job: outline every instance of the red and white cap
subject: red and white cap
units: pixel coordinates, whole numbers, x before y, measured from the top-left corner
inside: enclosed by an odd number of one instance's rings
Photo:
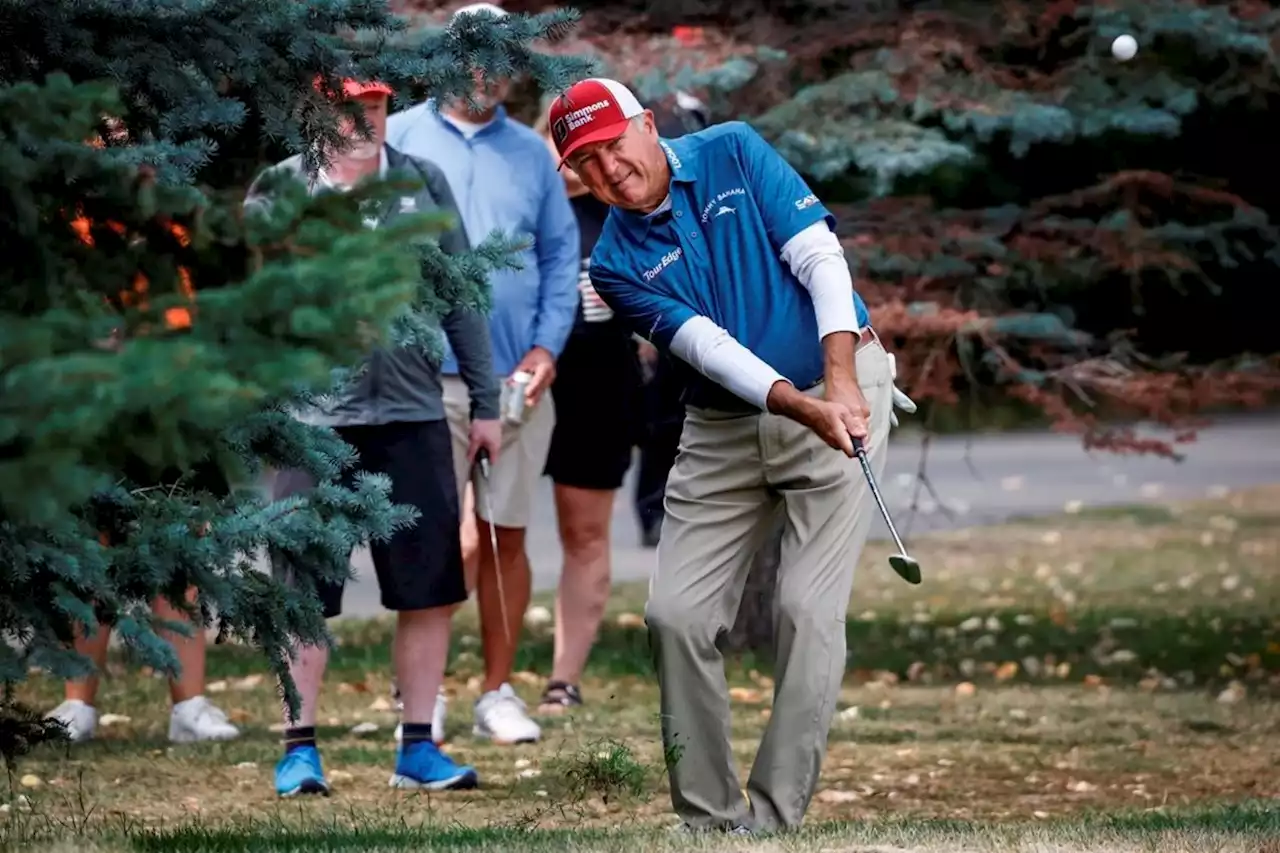
[[[615,80],[603,78],[588,78],[573,85],[552,103],[548,118],[551,135],[561,159],[560,164],[576,150],[587,144],[616,139],[626,131],[630,120],[645,111],[639,101],[627,87]]]

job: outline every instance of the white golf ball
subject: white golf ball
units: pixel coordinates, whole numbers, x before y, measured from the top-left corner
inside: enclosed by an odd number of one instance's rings
[[[1138,46],[1136,41],[1133,36],[1126,34],[1117,37],[1113,42],[1112,47],[1113,56],[1120,61],[1127,61],[1133,58],[1136,54]]]

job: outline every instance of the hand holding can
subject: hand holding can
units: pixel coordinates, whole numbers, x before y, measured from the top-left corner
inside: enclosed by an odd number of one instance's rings
[[[507,423],[514,426],[522,424],[524,419],[526,399],[526,392],[533,375],[527,371],[519,370],[512,374],[504,387],[504,397],[501,408],[503,420]]]

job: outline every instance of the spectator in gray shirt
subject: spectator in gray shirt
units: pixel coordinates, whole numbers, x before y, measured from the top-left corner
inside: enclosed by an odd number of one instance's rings
[[[391,786],[435,790],[473,787],[478,783],[474,769],[457,765],[433,743],[430,721],[447,660],[452,611],[467,598],[459,533],[459,509],[451,437],[442,400],[440,367],[418,348],[377,349],[349,387],[317,408],[298,415],[306,422],[330,426],[360,453],[357,469],[389,475],[393,503],[414,505],[420,514],[415,526],[398,532],[388,541],[370,543],[383,606],[398,613],[393,652],[397,681],[403,697],[403,732]],[[333,152],[330,165],[318,174],[307,175],[298,156],[275,166],[299,176],[314,193],[344,189],[388,170],[412,173],[423,180],[423,188],[392,203],[369,220],[370,227],[380,227],[401,215],[442,210],[458,214],[445,178],[433,164],[403,154],[384,143],[389,88],[382,84],[346,81],[343,97],[359,102],[376,134],[368,141],[355,138],[350,121],[345,129],[352,141],[343,152]],[[455,308],[441,322],[469,393],[471,414],[468,462],[483,447],[495,460],[500,451],[499,388],[493,369],[487,318],[469,309]],[[311,646],[298,649],[290,668],[302,699],[299,718],[285,720],[285,754],[275,769],[279,796],[329,792],[315,741],[316,705],[328,654],[326,647]],[[306,492],[315,485],[303,471],[281,471],[274,480],[273,493],[276,499]],[[320,589],[324,615],[328,618],[341,614],[342,583]],[[454,227],[440,238],[445,252],[466,251],[469,242],[457,218]],[[273,570],[288,578],[292,573],[285,561],[273,559]],[[256,183],[249,198],[260,198]]]

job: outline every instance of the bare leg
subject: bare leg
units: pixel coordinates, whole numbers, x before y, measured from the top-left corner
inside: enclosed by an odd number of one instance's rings
[[[610,560],[609,537],[615,491],[587,489],[557,485],[554,490],[564,561],[556,602],[555,649],[552,680],[574,685],[579,683],[607,603],[610,590]]]
[[[442,682],[449,648],[450,629],[453,606],[399,612],[393,652],[396,675],[404,707],[402,719],[406,723],[431,723],[437,695]]]
[[[283,709],[283,718],[285,725],[292,728],[315,727],[319,694],[327,664],[329,655],[328,646],[305,646],[298,649],[296,656],[291,662],[289,668],[300,697],[299,717],[291,720],[287,706]]]
[[[175,632],[161,631],[160,636],[172,644],[178,659],[180,670],[178,677],[170,680],[171,701],[175,704],[203,694],[205,685],[206,639],[204,629],[194,625],[194,632],[190,638]],[[160,619],[177,622],[189,622],[187,615],[162,598],[157,598],[153,603],[153,612]],[[194,587],[188,590],[187,601],[193,603],[196,599],[196,591]]]
[[[476,526],[483,529],[479,538],[479,569],[477,591],[485,672],[482,692],[494,691],[510,680],[524,617],[531,595],[531,573],[525,550],[525,529],[496,526],[499,562],[503,575],[500,589],[494,557],[488,535],[488,522],[477,517]],[[503,626],[504,594],[507,626]]]
[[[475,493],[472,485],[468,484],[464,490],[460,510],[462,521],[460,532],[466,590],[469,597],[476,589],[480,558],[479,546],[480,536],[478,517],[475,512]],[[484,534],[487,536],[487,527]],[[463,606],[459,604],[454,608]]]
[[[469,599],[476,589],[479,560],[479,538],[474,510],[474,489],[469,483],[463,492],[461,510],[462,523],[459,532],[461,542],[465,588]],[[401,639],[406,630],[405,615],[415,613],[435,612],[431,611],[412,611],[402,612],[397,626],[397,637],[392,650],[392,661],[394,674],[393,691],[403,704],[401,721],[416,722],[417,718],[409,717],[409,701],[406,697],[407,689],[401,675],[400,660],[417,660],[416,655],[402,658],[404,645]],[[443,703],[443,694],[439,692],[443,682],[443,675],[448,662],[449,639],[452,617],[467,601],[441,609],[447,611],[442,618],[444,622],[444,636],[439,674],[431,700],[433,709],[437,694]],[[443,716],[434,722],[443,728]],[[429,711],[424,721],[433,721],[432,715]],[[430,620],[433,627],[436,620]]]
[[[77,652],[90,658],[100,673],[105,665],[111,633],[111,626],[100,624],[91,638],[86,637],[83,626],[77,626],[75,648]],[[82,679],[67,681],[64,688],[65,700],[80,700],[91,707],[94,703],[100,680],[99,674],[95,673]]]

